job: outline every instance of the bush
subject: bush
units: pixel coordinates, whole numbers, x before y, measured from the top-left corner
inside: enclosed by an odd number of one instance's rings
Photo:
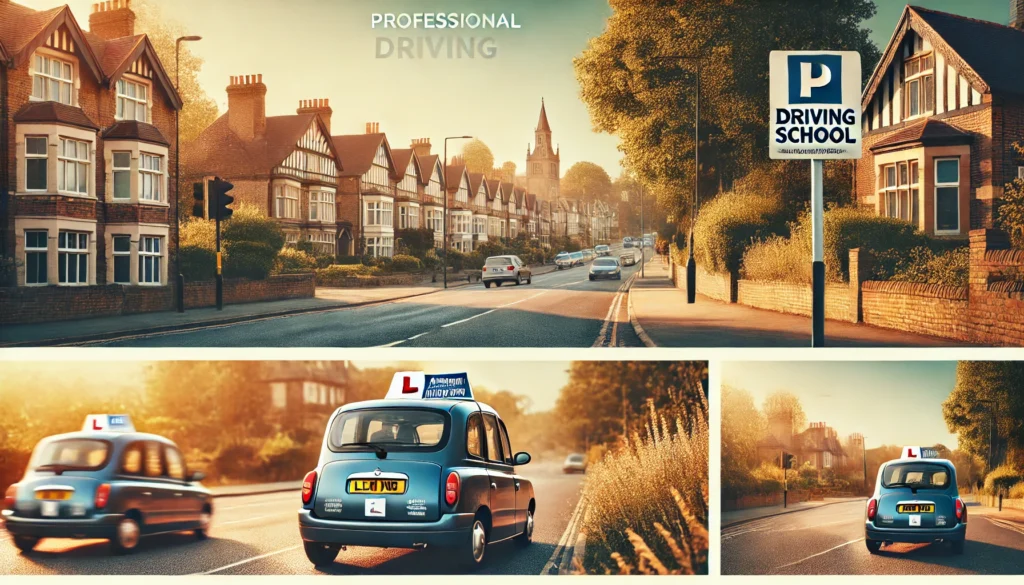
[[[984,493],[990,495],[1006,494],[1014,486],[1024,481],[1024,476],[1020,470],[1010,465],[1001,465],[988,473],[985,478],[984,483]]]
[[[206,249],[211,251],[215,251],[216,245],[216,232],[215,221],[207,220],[200,218],[191,217],[182,221],[180,228],[180,240],[182,249],[188,246],[193,246]]]
[[[332,264],[343,265],[353,265],[362,263],[362,257],[358,256],[341,256],[336,259]],[[320,268],[325,268],[325,266]]]
[[[214,280],[216,273],[216,254],[212,249],[208,249],[197,245],[183,245],[179,253],[182,274],[186,280],[192,282],[199,281]]]
[[[272,481],[281,481],[299,478],[309,469],[316,466],[316,452],[297,442],[288,435],[280,432],[273,437],[267,440],[260,449],[258,456],[262,464],[260,471],[261,479]]]
[[[452,268],[455,272],[459,272],[463,270],[466,260],[467,254],[454,249],[449,249],[447,252],[447,260],[448,266]]]
[[[997,225],[1010,235],[1011,243],[1014,248],[1024,249],[1024,180],[1016,179],[1004,187],[1004,191],[997,209]]]
[[[418,258],[408,255],[396,255],[392,258],[391,269],[396,272],[419,272],[422,268],[422,263]]]
[[[247,443],[232,443],[222,447],[213,458],[213,466],[220,478],[248,479],[253,470],[252,461],[256,459],[257,451],[255,447]]]
[[[963,246],[937,253],[927,246],[919,246],[912,249],[905,255],[897,260],[893,275],[891,280],[896,281],[946,285],[968,287],[969,271],[969,247]]]
[[[434,234],[433,229],[427,228],[410,228],[396,230],[395,237],[396,247],[400,243],[407,248],[409,254],[419,259],[424,258],[427,252],[435,247]]]
[[[244,241],[232,241],[225,244],[225,256],[223,268],[223,276],[235,278],[246,278],[256,280],[267,279],[274,267],[277,255],[282,248],[275,248],[268,244],[262,242]]]
[[[717,196],[701,208],[696,221],[694,232],[694,254],[697,264],[709,272],[732,272],[740,269],[744,252],[750,244],[778,233],[785,233],[784,208],[778,197],[758,194],[746,191],[732,191]]]
[[[273,269],[278,255],[285,243],[284,234],[276,220],[267,217],[255,206],[243,204],[234,212],[232,217],[222,228],[222,237],[226,256],[223,268],[225,276],[255,279],[265,279]]]
[[[286,247],[280,250],[275,261],[274,272],[278,274],[293,274],[313,272],[317,267],[317,258],[310,254],[299,249]]]

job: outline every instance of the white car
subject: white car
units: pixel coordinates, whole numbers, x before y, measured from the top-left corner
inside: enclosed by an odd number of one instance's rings
[[[492,283],[499,287],[504,282],[513,282],[518,285],[525,283],[532,284],[532,274],[530,269],[518,256],[512,255],[488,257],[482,270],[481,279],[486,288],[490,288]]]

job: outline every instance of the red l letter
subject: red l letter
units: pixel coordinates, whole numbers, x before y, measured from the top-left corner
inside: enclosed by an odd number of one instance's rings
[[[102,430],[102,427],[98,425],[98,423],[97,419],[94,418],[92,421],[93,425],[93,430]]]
[[[916,457],[913,453],[912,449],[908,448],[907,457],[908,458],[914,458]]]
[[[408,375],[404,377],[403,387],[402,394],[413,393],[418,393],[418,388],[410,386],[411,379]]]

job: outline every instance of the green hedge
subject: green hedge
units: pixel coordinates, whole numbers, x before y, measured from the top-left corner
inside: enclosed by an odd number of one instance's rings
[[[419,272],[422,268],[422,264],[420,260],[414,256],[408,255],[403,255],[399,254],[392,257],[391,270],[397,272]]]
[[[225,246],[225,257],[223,263],[223,274],[227,277],[260,280],[265,279],[270,275],[281,247],[274,247],[268,243],[252,241],[230,241]]]
[[[195,245],[186,245],[181,247],[179,254],[181,265],[181,272],[187,281],[191,282],[213,280],[216,274],[216,253],[212,250]]]
[[[306,273],[315,271],[317,267],[317,257],[300,249],[286,247],[279,252],[275,261],[274,270],[275,274],[291,274]]]
[[[984,482],[984,490],[986,494],[995,495],[1002,493],[1006,494],[1014,485],[1024,481],[1024,475],[1021,470],[1017,469],[1010,465],[1002,465],[994,469],[986,475]]]
[[[739,191],[723,193],[711,200],[701,208],[695,223],[694,238],[694,254],[697,264],[709,272],[732,272],[740,269],[744,252],[754,242],[762,240],[774,234],[786,233],[785,209],[778,197],[749,192]]]

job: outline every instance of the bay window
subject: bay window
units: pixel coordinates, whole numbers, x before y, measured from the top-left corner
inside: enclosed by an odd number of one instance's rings
[[[370,226],[393,226],[393,203],[385,201],[366,201],[366,210],[365,225]]]
[[[113,282],[116,284],[131,284],[131,279],[130,271],[131,267],[131,235],[113,235],[112,240],[113,272]]]
[[[116,119],[121,120],[134,120],[148,123],[148,87],[144,84],[132,82],[122,78],[117,83]]]
[[[82,195],[88,195],[88,182],[90,169],[89,154],[90,143],[61,137],[58,155],[58,191]]]
[[[900,219],[919,225],[919,176],[918,161],[910,160],[882,166],[883,185],[880,196],[881,216]]]
[[[140,200],[147,201],[158,202],[162,201],[162,188],[163,180],[162,165],[162,157],[144,153],[140,153],[139,167],[140,177]]]
[[[959,170],[959,158],[936,158],[935,163],[935,231],[939,234],[943,233],[950,234],[959,233],[959,185],[960,181]]]
[[[324,191],[311,191],[309,194],[309,221],[333,222],[335,219],[335,193]]]
[[[58,234],[58,283],[64,285],[84,285],[88,283],[88,246],[89,234],[83,232],[65,231],[61,230]]]
[[[393,254],[393,237],[385,236],[380,237],[370,237],[366,238],[366,251],[367,255],[377,257],[391,257]]]
[[[35,55],[32,76],[33,84],[31,98],[41,101],[53,101],[73,106],[73,66],[69,63],[47,56]]]
[[[299,215],[299,196],[300,192],[299,188],[292,185],[279,185],[274,186],[276,218],[287,219],[298,219]]]
[[[25,139],[26,161],[26,189],[30,191],[43,191],[47,190],[47,179],[48,139],[44,136],[32,136]]]
[[[162,245],[161,238],[156,236],[141,236],[139,243],[139,262],[138,276],[139,284],[161,284],[162,254]]]
[[[112,158],[113,188],[113,198],[117,200],[129,200],[131,196],[131,152],[114,152]]]
[[[48,232],[44,230],[25,230],[25,256],[26,284],[31,285],[47,285],[48,257]]]

